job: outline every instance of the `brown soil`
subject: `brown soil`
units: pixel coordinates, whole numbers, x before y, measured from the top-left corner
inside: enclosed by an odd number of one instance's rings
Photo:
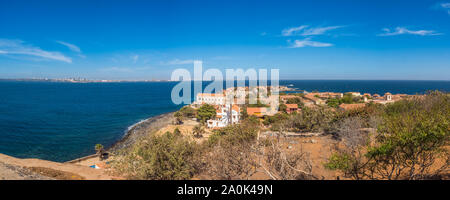
[[[69,172],[62,171],[44,167],[30,167],[29,169],[34,172],[42,175],[48,177],[53,178],[59,180],[85,180],[85,178],[76,174]]]
[[[61,163],[43,160],[37,159],[21,159],[1,154],[0,155],[0,163],[3,163],[4,166],[11,166],[10,169],[26,169],[29,173],[36,174],[42,177],[47,177],[50,179],[57,179],[61,178],[64,180],[77,180],[81,179],[92,180],[110,180],[115,177],[110,176],[105,169],[95,169],[87,166],[83,166],[75,164],[69,163]],[[4,179],[15,179],[18,170],[14,170]]]

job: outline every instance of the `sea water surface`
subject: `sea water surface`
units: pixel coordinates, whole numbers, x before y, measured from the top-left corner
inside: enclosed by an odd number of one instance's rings
[[[0,81],[0,153],[22,158],[37,158],[55,161],[67,161],[94,153],[94,145],[100,143],[108,147],[121,138],[125,133],[128,127],[144,119],[164,113],[175,111],[183,105],[174,105],[171,100],[171,90],[178,83],[174,82],[146,82],[124,83],[79,83],[45,82]],[[429,90],[435,90],[450,91],[450,81],[444,81],[315,81],[301,81],[288,80],[280,81],[280,85],[286,85],[293,84],[295,88],[308,91],[325,91],[340,92],[357,91],[363,93],[375,93],[382,94],[386,92],[410,94],[423,93]]]

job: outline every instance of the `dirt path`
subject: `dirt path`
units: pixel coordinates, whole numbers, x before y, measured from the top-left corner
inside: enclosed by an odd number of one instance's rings
[[[85,166],[78,165],[69,163],[61,163],[37,159],[21,159],[9,156],[0,153],[0,179],[52,179],[75,180],[111,180],[116,178],[108,175],[106,171],[102,169],[96,169]]]

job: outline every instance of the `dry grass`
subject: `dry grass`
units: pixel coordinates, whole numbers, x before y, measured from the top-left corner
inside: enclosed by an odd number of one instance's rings
[[[53,178],[59,180],[85,180],[85,178],[81,176],[70,172],[66,172],[49,168],[41,167],[29,167],[28,169],[34,172],[42,175],[48,177]]]

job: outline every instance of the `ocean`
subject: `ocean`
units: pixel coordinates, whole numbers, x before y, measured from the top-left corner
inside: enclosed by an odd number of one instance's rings
[[[61,162],[74,159],[94,153],[94,145],[100,143],[108,147],[121,138],[130,126],[144,119],[165,113],[175,111],[183,105],[174,105],[171,100],[171,90],[177,83],[173,82],[79,83],[49,82],[0,81],[0,153],[22,158],[37,158]],[[450,91],[450,81],[347,81],[325,80],[282,80],[279,85],[294,85],[291,87],[310,92],[315,90],[320,91],[343,92],[355,91],[363,93],[377,93],[382,95],[386,92],[408,94],[424,93],[428,90]]]

